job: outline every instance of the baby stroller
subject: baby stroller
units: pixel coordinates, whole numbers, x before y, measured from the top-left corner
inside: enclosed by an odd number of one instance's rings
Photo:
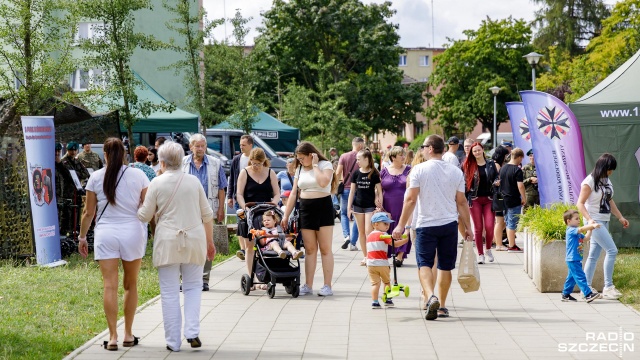
[[[285,250],[286,258],[280,258],[276,252],[271,250],[262,251],[260,244],[260,239],[271,237],[275,237],[284,240],[286,236],[279,223],[277,225],[278,235],[263,235],[256,231],[262,229],[262,216],[267,210],[272,210],[282,218],[284,214],[278,206],[270,203],[248,203],[249,209],[245,214],[248,227],[250,232],[249,236],[255,240],[252,273],[243,275],[241,281],[241,288],[244,295],[248,295],[254,284],[267,284],[267,292],[270,298],[274,298],[277,283],[283,284],[287,293],[290,294],[295,298],[299,296],[300,284],[300,261],[296,260],[297,264],[292,261],[292,254]],[[253,282],[256,277],[257,281]]]

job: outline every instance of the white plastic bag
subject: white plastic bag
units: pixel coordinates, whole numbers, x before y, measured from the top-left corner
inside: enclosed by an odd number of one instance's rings
[[[458,276],[457,278],[460,285],[464,292],[470,292],[477,291],[480,287],[480,275],[475,253],[474,248],[474,241],[464,241],[458,272]]]

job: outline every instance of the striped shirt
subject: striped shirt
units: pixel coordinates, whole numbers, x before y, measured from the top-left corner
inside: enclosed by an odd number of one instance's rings
[[[380,231],[375,230],[368,235],[366,240],[367,256],[367,266],[389,266],[389,263],[387,253],[388,245],[391,245],[392,240],[390,238],[382,240],[379,236],[388,234]]]

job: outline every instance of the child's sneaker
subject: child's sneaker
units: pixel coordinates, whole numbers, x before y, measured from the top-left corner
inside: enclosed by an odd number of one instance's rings
[[[570,301],[575,302],[578,300],[571,296],[571,294],[567,295],[562,294],[562,300],[563,302],[567,302]]]
[[[300,296],[304,295],[313,294],[313,290],[305,284],[304,285],[300,287],[299,294]]]
[[[281,250],[278,254],[278,257],[282,259],[285,259],[287,256],[286,252]]]
[[[388,298],[385,302],[385,307],[393,307],[395,306],[392,300],[393,299]]]
[[[489,262],[494,262],[494,256],[492,254],[491,249],[489,249],[485,251],[485,254]]]
[[[484,264],[485,260],[484,255],[479,255],[477,261],[478,264]]]
[[[602,296],[600,293],[594,292],[592,292],[586,296],[585,299],[586,302],[589,303],[601,297]]]
[[[371,304],[372,309],[380,309],[382,308],[379,302],[377,301],[372,302],[372,306]]]
[[[303,257],[304,256],[304,252],[300,250],[294,252],[292,258],[293,260],[297,260]]]
[[[359,251],[359,250],[356,245],[350,244],[349,245],[349,251]]]
[[[239,259],[244,261],[245,259],[245,250],[238,250],[236,253],[236,255]]]
[[[623,295],[621,293],[612,285],[612,286],[603,288],[602,297],[605,299],[612,300],[616,300]]]

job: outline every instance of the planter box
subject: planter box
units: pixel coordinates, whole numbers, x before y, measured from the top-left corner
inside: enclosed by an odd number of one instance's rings
[[[566,246],[565,241],[561,240],[544,244],[531,233],[525,232],[525,264],[525,270],[532,279],[537,289],[541,292],[561,292],[568,273],[567,266],[565,261],[566,253]],[[597,263],[592,285],[595,289],[601,292],[604,281],[603,269],[604,253],[601,253]],[[590,241],[583,242],[584,249],[583,268],[589,251]],[[574,292],[580,291],[576,285]]]

